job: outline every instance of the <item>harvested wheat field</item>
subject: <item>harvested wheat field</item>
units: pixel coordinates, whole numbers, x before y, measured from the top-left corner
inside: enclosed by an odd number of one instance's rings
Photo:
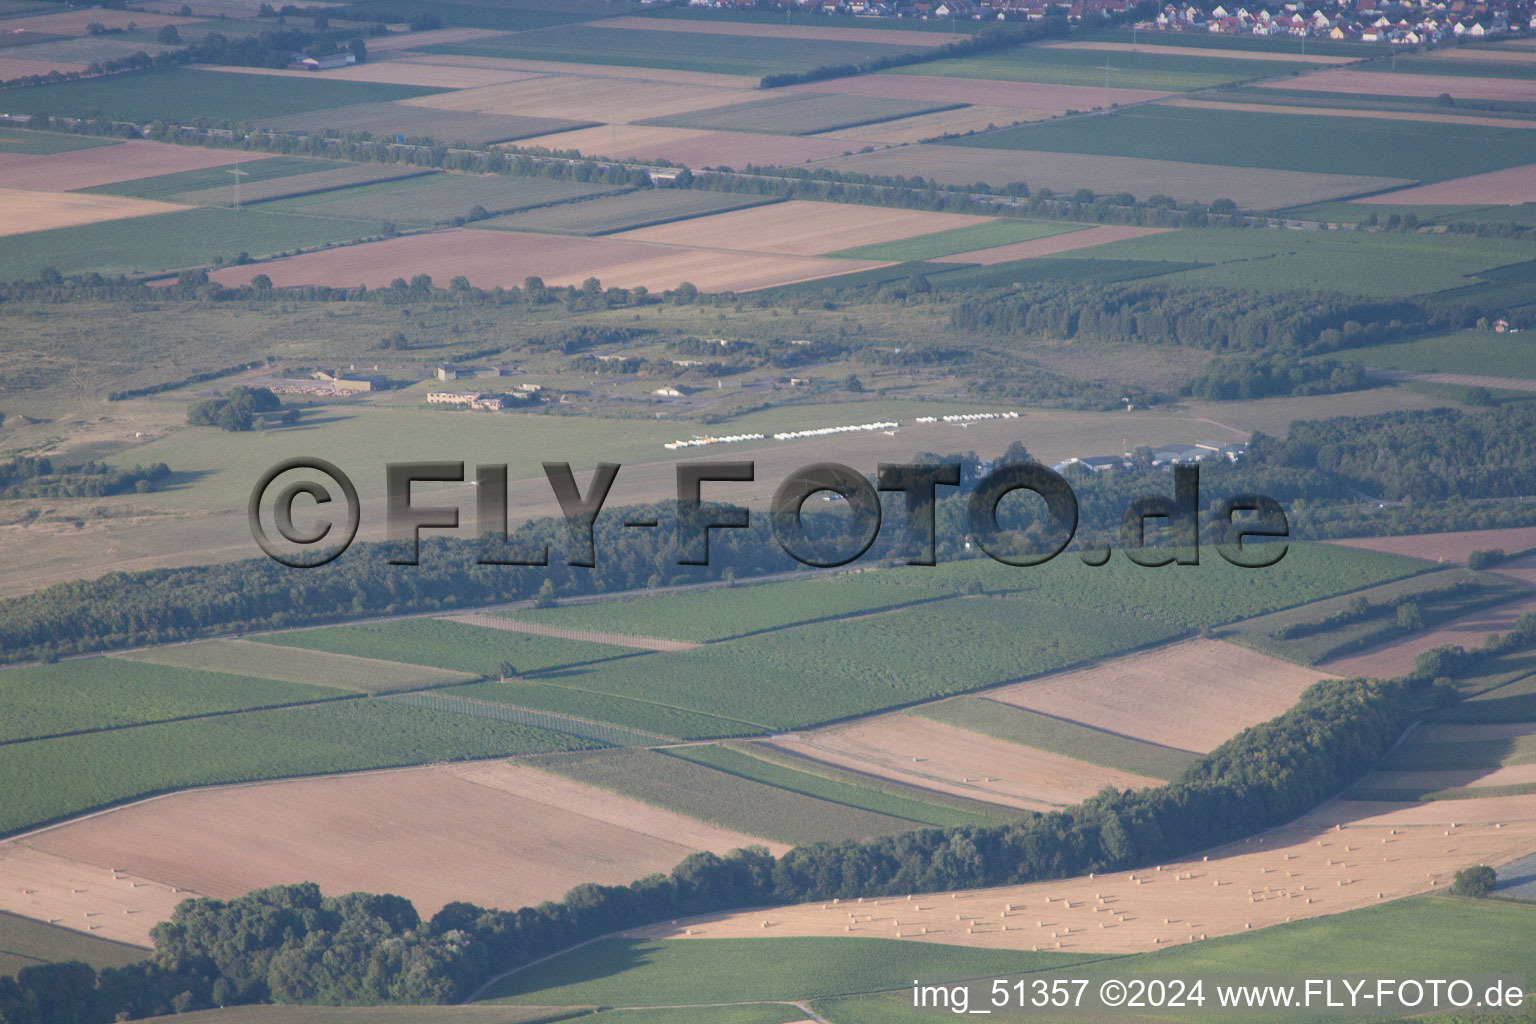
[[[181,206],[144,200],[119,197],[33,191],[0,186],[0,236],[10,235],[183,210]]]
[[[1529,597],[1479,611],[1436,627],[1367,649],[1362,652],[1322,663],[1319,667],[1328,672],[1343,676],[1395,677],[1412,671],[1417,654],[1441,645],[1459,645],[1469,650],[1480,647],[1489,633],[1508,631],[1516,625],[1522,615],[1536,611],[1536,592]]]
[[[527,276],[539,276],[550,286],[579,285],[589,277],[596,277],[606,286],[668,290],[686,281],[705,291],[744,291],[881,266],[873,261],[837,260],[650,244],[609,236],[594,238],[543,235],[492,230],[454,229],[314,252],[260,264],[226,268],[210,276],[229,287],[246,283],[257,273],[266,273],[277,287],[313,284],[385,287],[395,278],[425,273],[442,282],[461,274],[480,287],[521,285]]]
[[[1234,60],[1273,61],[1294,63],[1299,62],[1322,65],[1348,64],[1358,62],[1361,58],[1349,56],[1327,55],[1303,55],[1285,52],[1247,50],[1234,48],[1204,49],[1197,46],[1161,45],[1142,45],[1129,43],[1074,41],[1058,41],[1040,44],[1041,48],[1101,52],[1133,52],[1164,56]]]
[[[454,899],[507,910],[556,898],[583,881],[622,885],[651,872],[668,870],[690,853],[705,849],[719,852],[763,841],[502,760],[349,775],[183,792],[99,814],[0,845],[0,906],[9,910],[21,897],[17,885],[36,885],[27,864],[42,855],[69,866],[73,877],[108,878],[110,868],[211,897],[230,898],[258,887],[311,880],[329,895],[359,890],[396,893],[410,899],[424,918]],[[142,945],[158,915],[149,907],[119,924]],[[4,855],[16,847],[22,863],[8,869]]]
[[[603,19],[600,26],[605,29],[624,29],[673,33],[691,33],[784,39],[821,40],[894,44],[915,48],[934,47],[971,38],[967,35],[933,32],[917,32],[902,29],[846,28],[831,26],[785,25],[727,22],[690,21],[630,16]]]
[[[753,77],[657,68],[617,65],[604,65],[509,58],[427,54],[412,52],[402,52],[391,59],[416,64],[503,70],[530,71],[548,75],[562,75],[623,80],[637,82],[655,82],[688,85],[703,89],[721,88],[752,91],[756,89],[757,79]]]
[[[1292,706],[1303,690],[1333,672],[1303,667],[1219,640],[1192,639],[1107,661],[1088,668],[1057,673],[985,692],[991,699],[1129,737],[1189,751],[1207,752],[1249,726],[1274,718]]]
[[[6,167],[5,186],[14,189],[32,189],[54,192],[64,192],[163,174],[230,165],[248,155],[236,150],[220,150],[168,144],[144,140],[129,140],[116,144],[47,155],[29,156]]]
[[[1349,538],[1324,542],[1434,561],[1464,564],[1472,552],[1478,550],[1502,550],[1509,553],[1536,548],[1536,527],[1513,528],[1421,534],[1408,536]]]
[[[1536,99],[1536,84],[1528,80],[1424,74],[1360,71],[1351,69],[1329,69],[1313,73],[1261,84],[1260,88],[1369,95],[1432,98],[1446,92],[1457,99],[1479,99],[1529,102]]]
[[[1356,200],[1360,203],[1431,205],[1456,205],[1471,204],[1514,205],[1536,202],[1536,163],[1424,185]]]
[[[417,97],[400,101],[404,104],[441,110],[466,111],[523,116],[534,113],[543,118],[624,123],[633,120],[658,117],[750,100],[752,95],[733,89],[705,89],[687,85],[600,77],[581,77],[569,75],[544,75],[507,83]]]
[[[781,136],[758,133],[619,124],[580,129],[521,140],[514,145],[523,148],[537,146],[555,150],[576,150],[585,155],[630,160],[664,159],[693,168],[727,166],[739,169],[747,165],[774,166],[803,163],[845,153],[859,144],[829,134],[813,136]]]
[[[1025,121],[1041,119],[1044,115],[1038,112],[998,106],[973,105],[822,133],[810,137],[817,139],[841,139],[856,149],[860,144],[899,145],[914,143],[948,134],[961,134],[971,131],[981,131]]]
[[[1112,195],[1134,182],[1133,193],[1141,197],[1161,193],[1182,201],[1203,201],[1212,196],[1227,196],[1245,208],[1276,209],[1411,184],[1407,179],[1247,168],[1125,157],[922,144],[824,160],[818,166],[873,175],[920,175],[942,184],[1027,182],[1033,190],[1044,186],[1069,194],[1080,187]],[[924,83],[933,79],[906,76]]]
[[[0,81],[39,75],[45,76],[55,70],[64,73],[85,71],[85,64],[5,57],[0,57]]]
[[[1020,111],[1015,120],[1036,120],[1072,110],[1088,110],[1107,101],[1121,106],[1164,98],[1172,93],[1147,90],[1119,89],[1104,90],[1096,86],[1069,86],[990,81],[982,79],[873,74],[811,83],[777,90],[786,93],[798,92],[827,93],[941,103],[958,103],[1007,108]]]
[[[325,71],[323,76],[329,80],[380,83],[451,89],[469,89],[539,77],[537,72],[515,71],[416,64],[395,60],[370,61]],[[193,69],[245,74],[314,79],[316,73],[306,70],[255,68],[215,65],[189,65]]]
[[[108,856],[101,864],[90,864],[31,848],[15,840],[0,843],[0,909],[107,939],[149,947],[149,928],[168,917],[180,901],[192,895],[172,886],[121,870],[122,866]]]
[[[1170,229],[1150,228],[1120,225],[1103,225],[1034,240],[933,258],[933,262],[947,262],[989,265],[1050,255],[1093,247],[1099,245],[1163,232]]]
[[[877,937],[1005,949],[1117,954],[1138,952],[1344,911],[1447,887],[1455,871],[1475,864],[1501,865],[1526,854],[1536,842],[1536,796],[1514,796],[1400,805],[1336,800],[1275,831],[1212,851],[1207,857],[1124,872],[991,889],[809,904],[702,917],[629,933],[644,938],[725,938],[811,936]]]
[[[707,245],[744,251],[810,256],[863,245],[870,245],[989,222],[986,217],[806,201],[792,201],[724,213],[619,233],[611,238],[675,245]]]
[[[108,29],[125,29],[132,23],[139,29],[157,29],[167,25],[178,25],[198,22],[199,18],[102,8],[80,8],[75,10],[5,19],[3,25],[6,31],[22,31],[70,36],[87,34],[89,24],[98,23]]]
[[[219,639],[151,647],[112,656],[137,661],[372,693],[391,693],[472,681],[480,677],[466,673],[362,657],[233,639]]]
[[[1160,786],[1162,781],[1095,765],[905,714],[893,714],[808,732],[784,735],[764,742],[788,752],[869,775],[941,792],[1027,810],[1046,811],[1074,804],[1111,785],[1121,790]]]
[[[1370,109],[1306,107],[1280,104],[1259,104],[1212,100],[1176,98],[1164,101],[1158,105],[1196,109],[1227,110],[1249,113],[1270,113],[1309,116],[1360,118],[1401,121],[1473,125],[1506,128],[1530,127],[1529,123],[1502,117],[1375,110]],[[1379,196],[1373,199],[1357,200],[1382,202],[1387,201]]]

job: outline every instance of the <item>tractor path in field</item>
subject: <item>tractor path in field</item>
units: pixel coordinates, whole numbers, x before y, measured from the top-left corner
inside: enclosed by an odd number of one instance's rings
[[[692,649],[703,645],[697,643],[662,638],[626,635],[525,622],[477,612],[438,616],[442,619],[473,626],[551,637],[663,652],[674,652]]]
[[[1370,368],[1370,374],[1397,381],[1411,381],[1518,391],[1536,392],[1536,381],[1524,378],[1487,376],[1429,372],[1413,372]]]

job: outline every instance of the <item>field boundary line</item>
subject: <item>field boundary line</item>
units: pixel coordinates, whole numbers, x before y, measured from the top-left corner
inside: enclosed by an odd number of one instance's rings
[[[413,691],[378,698],[396,704],[539,728],[616,747],[644,747],[671,742],[673,738],[629,727],[552,712],[458,696],[449,697],[420,691]],[[553,723],[571,723],[565,730]],[[475,709],[484,709],[482,714]]]
[[[846,781],[835,777],[833,773],[845,773],[863,781],[865,787],[881,793],[968,813],[991,815],[1003,818],[1014,817],[1006,813],[1014,808],[980,799],[950,794],[876,775],[864,770],[841,765],[833,765],[799,753],[769,744],[760,739],[713,741],[728,749],[735,749],[728,745],[734,742],[744,746],[765,747],[792,762],[804,762],[804,766],[783,763],[758,753],[748,755],[768,763],[834,782]],[[912,794],[898,792],[904,789],[914,790]],[[965,804],[975,804],[980,806],[966,808]]]
[[[1116,732],[1083,722],[1057,715],[1034,708],[1025,708],[999,701],[993,697],[983,694],[974,696],[978,700],[982,700],[1002,706],[1030,711],[1034,714],[1080,728],[1133,743],[1157,748],[1180,754],[1189,754],[1198,757],[1206,756],[1200,752],[1172,746]],[[1077,759],[1093,763],[1097,763],[1079,755],[1074,755]],[[1111,765],[1101,765],[1101,767],[1116,768]],[[1116,770],[1127,770],[1120,768]]]
[[[7,746],[153,726],[203,720],[248,713],[309,707],[352,700],[369,699],[372,695],[350,690],[341,695],[310,701],[289,702],[178,716],[168,718],[126,723],[34,736],[0,740],[0,746]]]
[[[528,622],[523,620],[504,618],[478,611],[438,615],[439,619],[458,622],[475,627],[499,630],[661,652],[675,652],[693,649],[703,645],[697,642],[607,632]]]
[[[619,700],[648,705],[734,724],[751,726],[760,730],[759,735],[772,734],[773,728],[765,724],[741,719],[734,719],[708,712],[630,696],[547,681],[545,677],[530,675],[530,679],[543,685],[547,685],[574,692],[588,694],[614,700]],[[710,739],[741,738],[737,737],[718,736]],[[561,671],[557,668],[548,671]]]
[[[784,792],[850,809],[879,814],[901,821],[906,821],[918,826],[929,827],[938,827],[925,822],[888,811],[877,811],[841,800],[808,792],[777,783],[770,783],[734,770],[705,762],[695,761],[677,754],[671,753],[667,750],[655,750],[654,752],[725,774],[745,781],[763,785],[767,785]],[[826,776],[814,776],[822,778]]]
[[[259,651],[292,651],[300,658],[311,657],[319,663],[333,660],[379,671],[395,668],[419,669],[426,674],[439,674],[449,677],[435,681],[424,679],[419,684],[405,684],[405,689],[392,692],[402,692],[472,683],[485,677],[474,673],[438,667],[324,650],[246,639],[242,636],[224,636],[109,653],[102,656],[141,664],[183,668],[188,667],[172,661],[160,661],[148,656],[148,652],[179,649],[183,647],[210,644],[226,644],[232,647],[252,647]],[[326,686],[353,694],[376,696],[389,691],[371,690],[334,684],[300,683],[299,685]],[[251,677],[282,682],[296,681],[250,672]],[[219,669],[196,669],[202,671],[231,675],[242,674]]]

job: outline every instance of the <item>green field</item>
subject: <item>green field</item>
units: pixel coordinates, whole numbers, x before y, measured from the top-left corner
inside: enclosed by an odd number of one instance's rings
[[[200,205],[223,206],[244,205],[286,198],[302,198],[368,184],[379,184],[435,174],[435,170],[396,165],[362,164],[347,164],[333,170],[302,174],[265,181],[254,185],[242,179],[238,191],[232,181],[217,186],[178,193],[171,197],[173,201]]]
[[[938,232],[892,242],[857,247],[829,254],[838,257],[895,262],[914,262],[1015,243],[1034,240],[1083,229],[1080,225],[1009,220],[997,220],[992,222]]]
[[[1354,357],[1369,365],[1415,371],[1510,377],[1536,380],[1536,336],[1526,332],[1515,334],[1500,334],[1485,330],[1465,330],[1446,335],[1393,344],[1381,345],[1355,351]]]
[[[917,975],[930,982],[1033,973],[1101,958],[1067,954],[987,950],[894,940],[851,937],[835,938],[693,939],[671,941],[606,939],[514,974],[493,988],[485,999],[546,1005],[602,1005],[659,1006],[786,999],[822,998],[840,994],[907,988]]]
[[[1168,780],[1175,778],[1199,758],[1199,754],[1132,739],[984,698],[961,697],[913,708],[909,713],[948,725],[1126,772]]]
[[[1536,673],[1491,689],[1436,713],[1430,721],[1471,724],[1505,722],[1536,721]]]
[[[476,227],[548,233],[593,236],[634,229],[773,202],[772,198],[688,189],[647,189],[618,195],[604,196],[501,216],[476,223]]]
[[[657,5],[633,10],[633,15],[653,17],[665,21],[675,20],[757,24],[798,27],[869,28],[872,22],[864,16],[829,13],[825,10],[802,11],[792,8],[784,11],[733,7],[725,8]],[[968,34],[989,26],[984,22],[935,17],[927,19],[902,18],[898,19],[884,18],[874,24],[878,29],[917,32]]]
[[[309,249],[376,236],[383,232],[382,222],[316,218],[247,210],[203,208],[9,236],[7,248],[0,252],[0,280],[33,279],[49,265],[65,274],[97,272],[107,275],[156,272],[211,265],[218,257],[230,262],[243,251],[254,258],[281,255],[299,248]]]
[[[1223,89],[1221,96],[1222,101],[1346,110],[1377,110],[1414,114],[1444,115],[1448,109],[1433,97],[1409,96],[1381,93],[1347,93],[1251,86]],[[1530,114],[1536,113],[1536,101],[1468,99],[1457,99],[1455,109],[1480,116],[1508,117],[1515,128],[1529,127]]]
[[[70,929],[63,928],[0,911],[0,976],[11,974],[22,968],[39,964],[78,961],[100,968],[124,966],[147,959],[148,950],[98,938]]]
[[[1431,566],[1421,560],[1334,545],[1292,542],[1284,559],[1266,570],[1236,569],[1208,549],[1197,566],[1140,567],[1119,556],[1097,569],[1065,555],[1040,566],[1017,568],[981,558],[947,562],[934,567],[905,567],[776,582],[624,601],[583,603],[547,610],[517,610],[512,617],[559,626],[701,641],[737,636],[918,601],[959,596],[974,580],[989,594],[1015,594],[1024,600],[1161,619],[1185,629],[1219,625],[1417,574]],[[867,619],[874,629],[884,629],[879,619]]]
[[[288,114],[353,104],[404,99],[444,91],[439,89],[388,84],[339,81],[317,77],[298,78],[173,68],[27,88],[22,113],[58,116],[98,116],[143,122],[159,120],[187,123],[260,120]]]
[[[1213,984],[1257,974],[1303,977],[1451,977],[1492,974],[1528,974],[1533,966],[1530,951],[1536,932],[1536,907],[1502,901],[1420,897],[1138,955],[1098,956],[1002,951],[864,938],[806,938],[643,940],[607,939],[513,975],[496,986],[486,998],[503,1004],[680,1006],[769,999],[814,1000],[812,1008],[831,1024],[895,1024],[937,1020],[935,1014],[910,1009],[912,979],[935,984],[983,978],[1209,978]],[[1340,1018],[1290,1012],[1287,1016],[1201,1014],[1211,1021],[1292,1021],[1309,1024]],[[1207,983],[1207,1012],[1215,999]]]
[[[854,787],[859,790],[873,790],[886,795],[926,805],[936,805],[959,812],[974,821],[1007,821],[1016,818],[1022,812],[982,800],[946,793],[899,781],[867,774],[820,761],[760,742],[739,739],[721,742],[721,747],[748,755],[755,760],[781,766],[801,775],[809,775]]]
[[[771,98],[682,113],[636,122],[641,124],[674,126],[695,129],[739,131],[795,135],[809,135],[951,109],[957,105],[886,98],[807,93],[785,93]]]
[[[459,2],[436,0],[363,0],[332,8],[328,13],[333,20],[343,18],[367,22],[405,20],[418,13],[429,13],[439,18],[445,26],[468,27],[521,31],[590,20],[625,12],[614,10],[610,5],[589,0],[572,0],[568,4],[508,2],[501,3]]]
[[[1303,72],[1317,67],[1304,62],[1260,61],[1182,55],[1175,52],[1106,52],[1023,46],[974,56],[945,59],[892,69],[892,73],[1118,89],[1137,89],[1173,92],[1216,87],[1236,82]]]
[[[756,735],[763,732],[762,727],[726,716],[722,711],[714,713],[682,710],[641,699],[634,699],[563,685],[562,674],[557,668],[548,677],[504,683],[489,681],[443,690],[444,697],[456,696],[613,724],[675,739],[702,739]]]
[[[1409,740],[1395,748],[1378,766],[1381,770],[1392,771],[1448,770],[1455,769],[1488,769],[1536,762],[1536,735],[1505,739],[1458,742],[1439,742],[1417,741],[1410,735]]]
[[[1076,969],[1040,971],[1046,977],[1206,977],[1221,980],[1258,974],[1304,977],[1461,977],[1496,973],[1526,975],[1532,970],[1531,941],[1536,938],[1536,907],[1498,901],[1419,897],[1368,908],[1132,956],[1105,957]],[[916,1024],[936,1019],[934,1013],[912,1011],[909,990],[853,998],[818,1000],[812,1008],[834,1024]],[[1209,984],[1205,1011],[1195,1019],[1221,1024],[1259,1021],[1319,1024],[1346,1019],[1336,1014],[1305,1014],[1292,1010],[1284,1015],[1212,1012]],[[709,954],[679,952],[658,963],[682,982],[696,982],[691,962],[709,963]],[[1512,1024],[1529,1016],[1499,1016],[1485,1009],[1475,1013],[1411,1018],[1415,1020],[1484,1021]],[[641,965],[621,974],[637,985],[675,992]],[[917,965],[897,978],[907,982],[924,971]],[[576,991],[601,991],[591,982]],[[1007,975],[1016,977],[1028,969],[1013,968]],[[1091,1019],[1128,1019],[1116,1014]],[[677,945],[708,940],[680,940]]]
[[[434,223],[468,216],[477,205],[492,214],[536,207],[615,192],[616,188],[573,181],[538,178],[520,178],[495,175],[455,175],[437,174],[348,190],[294,201],[291,210],[326,217],[391,220],[400,223]]]
[[[510,662],[521,675],[562,667],[609,660],[639,653],[631,648],[513,632],[438,619],[414,618],[383,623],[315,628],[261,637],[259,642],[451,670],[479,676],[496,675],[501,662]]]
[[[317,172],[340,170],[356,166],[345,162],[283,156],[260,158],[226,166],[198,169],[124,181],[80,190],[89,193],[114,195],[148,199],[164,200],[181,193],[227,186],[232,188],[234,169],[239,168],[243,196],[248,189],[254,193],[256,183]]]
[[[1406,73],[1439,76],[1494,78],[1531,81],[1536,79],[1536,64],[1529,62],[1518,62],[1442,59],[1438,56],[1433,59],[1409,57],[1393,62],[1377,62],[1361,65],[1362,70],[1390,73]]]
[[[1315,204],[1288,209],[1283,214],[1289,218],[1346,224],[1366,223],[1374,215],[1377,224],[1385,224],[1394,214],[1403,219],[1411,214],[1423,224],[1498,223],[1512,223],[1536,228],[1536,203],[1513,205],[1424,205],[1369,203],[1344,201]]]
[[[818,623],[677,652],[607,662],[561,673],[560,685],[638,699],[697,712],[727,714],[764,730],[785,731],[1019,679],[1158,642],[1184,631],[1179,625],[1133,614],[1017,597],[984,597],[928,604],[854,619]],[[934,644],[933,636],[945,636],[947,644]],[[967,652],[963,659],[953,656],[958,648]]]
[[[539,675],[542,694],[515,688],[494,699],[690,739],[799,728],[1025,678],[1155,643],[1203,626],[1214,626],[1417,573],[1428,566],[1422,561],[1327,545],[1295,544],[1282,562],[1264,572],[1238,569],[1215,557],[1194,566],[1147,570],[1118,559],[1096,570],[1070,558],[1022,570],[986,560],[969,560],[921,570],[899,569],[613,603],[595,603],[514,615],[550,624],[684,639],[739,635],[691,650],[615,659]],[[662,723],[651,708],[689,712],[693,721]],[[543,703],[557,689],[568,690],[583,706]],[[991,596],[952,598],[974,580]],[[956,645],[970,653],[962,660],[950,656]],[[605,718],[644,709],[644,717]],[[946,636],[953,644],[932,644],[934,635]]]
[[[967,813],[956,808],[859,784],[852,773],[845,773],[842,779],[830,778],[822,774],[800,770],[786,762],[757,756],[754,744],[730,745],[698,745],[673,748],[667,754],[739,777],[796,793],[859,809],[938,827],[951,827],[968,824],[995,824],[1008,818],[1001,810],[991,815]]]
[[[1319,624],[1342,611],[1351,598],[1338,598],[1245,621],[1221,632],[1223,636],[1270,654],[1306,665],[1313,665],[1402,637],[1405,633],[1396,625],[1396,603],[1409,600],[1418,605],[1426,629],[1492,606],[1529,596],[1529,588],[1499,577],[1457,568],[1390,583],[1352,596],[1366,599],[1371,606],[1369,617],[1335,624],[1299,635],[1283,637],[1274,635],[1280,630]],[[1437,595],[1431,591],[1462,583],[1474,584],[1474,589]]]
[[[1441,290],[1454,284],[1474,282],[1479,272],[1536,258],[1536,242],[1444,234],[1397,234],[1324,231],[1186,229],[1096,246],[1091,257],[1063,254],[1059,259],[1165,260],[1203,265],[1161,278],[1167,283],[1209,284],[1290,292],[1317,288],[1324,281],[1331,290],[1375,296],[1406,296]]]
[[[0,743],[35,737],[261,707],[331,700],[345,695],[336,689],[270,680],[248,675],[151,665],[115,658],[96,657],[53,664],[16,668],[0,672]]]
[[[563,27],[457,43],[445,43],[417,48],[415,52],[645,67],[753,76],[859,62],[907,52],[905,47],[880,44],[737,36],[687,32],[645,31],[642,45],[635,31],[586,25]]]
[[[321,133],[334,130],[354,134],[367,133],[375,138],[393,141],[401,135],[407,140],[429,137],[442,144],[479,146],[528,138],[594,125],[592,121],[450,110],[387,101],[357,103],[262,119],[263,125],[278,132]]]
[[[314,683],[373,694],[405,691],[467,681],[468,674],[430,667],[268,644],[259,644],[237,639],[215,639],[140,649],[115,656],[125,660],[258,677],[296,683]]]
[[[643,597],[578,603],[551,609],[526,608],[501,614],[518,621],[692,642],[715,641],[899,606],[910,602],[948,599],[956,590],[942,586],[929,590],[920,574],[895,586],[889,573],[819,574],[813,578],[698,589],[667,595],[665,600]]]
[[[1222,33],[1157,32],[1116,28],[1095,34],[1095,40],[1114,41],[1152,48],[1155,52],[1187,50],[1226,50],[1289,54],[1304,63],[1310,55],[1376,57],[1382,54],[1382,46],[1369,43],[1338,42],[1310,37],[1303,42],[1288,35],[1270,37],[1254,35],[1233,35]]]
[[[1230,166],[1369,176],[1384,174],[1421,181],[1439,181],[1528,163],[1536,149],[1536,130],[1456,124],[1187,108],[1150,104],[1103,116],[1008,128],[950,140],[944,144],[969,147],[1122,156]]]
[[[173,1020],[179,1024],[554,1024],[579,1018],[586,1024],[626,1024],[619,1015],[627,1011],[615,1011],[612,1017],[590,1014],[586,1008],[521,1006],[439,1006],[417,1005],[375,1006],[319,1006],[311,1004],[268,1004],[239,1005],[177,1014],[173,1017],[149,1018],[160,1024],[169,1024]],[[778,1021],[759,1021],[748,1018],[738,1024],[782,1024]],[[640,1020],[635,1024],[665,1024],[664,1020],[658,1021]],[[693,1020],[684,1018],[677,1024],[693,1024]]]
[[[11,128],[0,128],[0,153],[36,155],[49,155],[117,144],[118,140],[107,139],[50,132],[45,132]]]
[[[247,712],[191,721],[140,726],[61,738],[0,745],[0,777],[9,780],[0,810],[0,835],[147,795],[195,786],[579,748],[591,745],[576,738],[542,730],[360,698],[290,709]]]
[[[846,840],[923,828],[921,823],[786,790],[654,750],[627,748],[575,754],[544,755],[527,762],[561,775],[723,827],[791,844]]]

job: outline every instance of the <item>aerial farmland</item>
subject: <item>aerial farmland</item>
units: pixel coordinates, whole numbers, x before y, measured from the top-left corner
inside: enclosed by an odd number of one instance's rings
[[[90,1024],[192,1013],[199,1024],[592,1020],[593,1024],[869,1024],[983,1010],[987,995],[1177,983],[1205,993],[1249,979],[1474,978],[1512,1010],[1529,970],[1536,821],[1536,19],[1526,2],[1161,7],[1129,0],[840,3],[589,0],[363,0],[317,4],[152,0],[94,7],[0,0],[0,645],[0,1022]],[[1057,1012],[1094,1021],[1112,1007],[1090,1000]]]

